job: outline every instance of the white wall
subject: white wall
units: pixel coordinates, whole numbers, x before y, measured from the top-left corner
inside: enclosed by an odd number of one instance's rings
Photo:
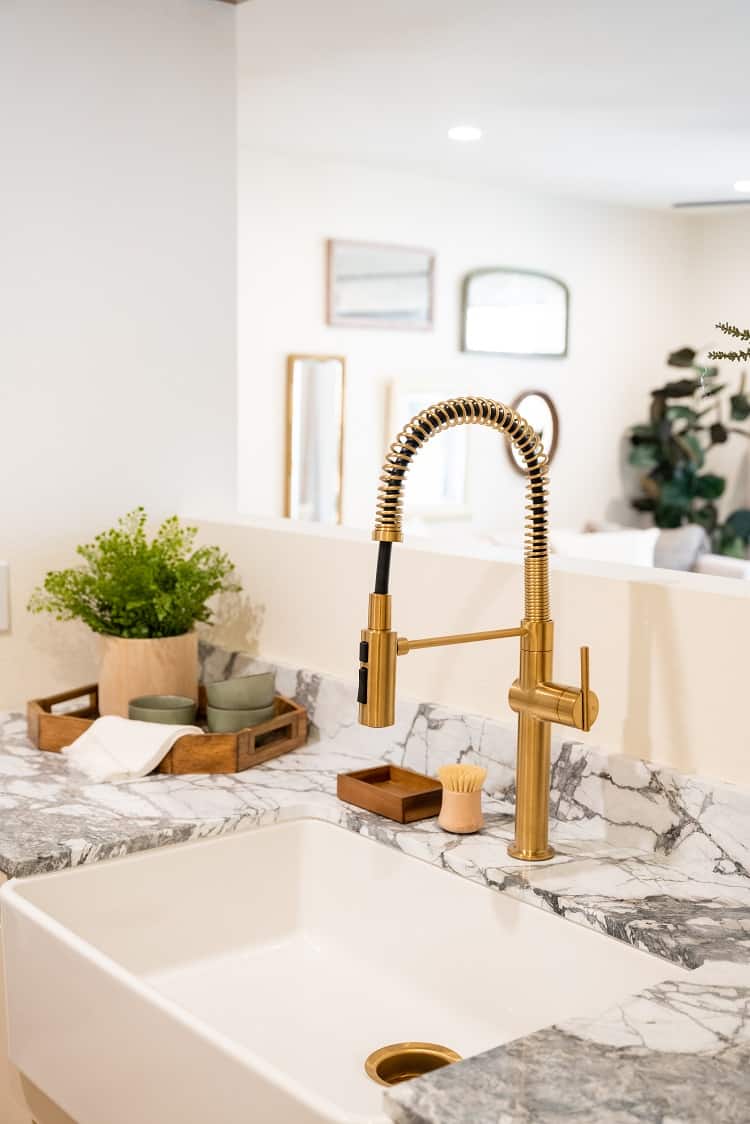
[[[747,637],[750,626],[750,590],[745,582],[552,558],[551,612],[555,622],[555,679],[577,685],[580,644],[591,647],[591,686],[600,695],[600,716],[590,734],[563,731],[574,739],[715,778],[750,786],[750,757],[742,702],[747,692]],[[355,681],[360,630],[367,622],[367,596],[374,578],[376,547],[363,532],[336,527],[327,532],[281,520],[263,524],[200,524],[204,541],[220,543],[235,560],[246,590],[244,606],[214,634],[215,641],[259,652],[265,657],[342,676],[352,683],[352,718],[355,722]],[[522,613],[522,566],[487,555],[465,557],[407,544],[394,548],[392,570],[393,628],[411,638],[517,625]],[[519,664],[516,640],[416,651],[398,661],[398,691],[407,697],[450,704],[469,712],[513,719],[506,696]]]
[[[685,217],[685,225],[690,244],[689,264],[691,279],[688,295],[690,300],[689,311],[697,335],[693,346],[700,347],[709,342],[718,344],[725,350],[731,350],[732,342],[714,329],[716,322],[727,321],[746,327],[750,325],[750,205],[690,212]]]
[[[728,321],[743,328],[750,327],[750,205],[695,212],[686,215],[685,231],[688,242],[690,283],[688,289],[689,333],[685,339],[692,347],[705,348],[708,343],[720,350],[736,350],[738,345],[715,328],[716,323]],[[729,487],[721,502],[723,513],[728,514],[737,508],[750,506],[750,441],[734,434],[725,445],[712,448],[709,468],[727,476]],[[750,369],[750,364],[719,363],[721,380],[734,390],[739,382],[743,367]],[[750,431],[750,423],[735,423],[746,431]],[[729,421],[725,413],[721,420]]]
[[[231,508],[235,486],[236,270],[236,178],[235,9],[211,0],[8,0],[0,5],[0,105],[2,145],[0,208],[0,557],[11,561],[12,633],[0,635],[0,706],[24,702],[31,671],[39,692],[80,683],[94,673],[91,653],[74,629],[53,629],[25,614],[26,596],[48,567],[73,561],[72,547],[139,502],[158,514],[198,505],[214,510]]]
[[[345,458],[344,523],[363,526],[371,521],[379,466],[385,446],[385,384],[395,378],[439,387],[441,394],[480,393],[509,402],[524,388],[546,389],[558,406],[562,436],[552,471],[552,518],[554,525],[573,527],[590,518],[627,516],[627,508],[611,509],[611,500],[621,496],[620,439],[626,426],[647,417],[650,388],[667,378],[666,354],[684,342],[686,251],[680,216],[537,195],[480,184],[244,148],[240,154],[240,508],[268,516],[282,511],[284,460],[284,357],[289,352],[337,353],[349,359]],[[437,251],[436,325],[431,333],[327,327],[324,323],[324,243],[329,236],[427,246]],[[497,263],[547,271],[564,279],[571,288],[570,354],[566,360],[513,359],[460,353],[460,282],[469,270]],[[521,527],[523,479],[512,471],[498,435],[476,430],[471,434],[470,496],[479,526]]]

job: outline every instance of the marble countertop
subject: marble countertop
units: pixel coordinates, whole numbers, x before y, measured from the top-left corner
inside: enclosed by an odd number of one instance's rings
[[[611,1124],[649,1120],[663,1124],[748,1121],[750,1117],[750,875],[744,861],[750,838],[730,797],[721,823],[731,825],[736,847],[705,826],[713,805],[693,792],[692,824],[684,846],[625,846],[622,832],[601,833],[594,815],[564,819],[552,826],[557,855],[551,862],[529,866],[506,856],[513,823],[505,791],[484,797],[486,826],[479,835],[459,837],[442,832],[434,819],[402,826],[337,801],[336,775],[383,758],[421,767],[410,758],[409,737],[422,737],[411,719],[391,747],[363,739],[349,712],[322,697],[320,682],[296,672],[296,681],[280,688],[308,703],[317,723],[314,739],[301,749],[242,774],[180,777],[158,775],[115,785],[96,785],[76,777],[60,755],[39,752],[29,743],[22,715],[0,715],[0,870],[7,876],[22,876],[122,855],[129,852],[305,816],[328,820],[469,879],[635,945],[695,971],[688,980],[663,982],[599,1017],[562,1023],[387,1092],[388,1113],[400,1124],[513,1124],[518,1121],[551,1124],[572,1120]],[[577,764],[580,803],[587,776]],[[628,830],[651,828],[635,820]]]
[[[393,1090],[386,1097],[395,1124],[571,1124],[707,1124],[746,1124],[750,1118],[750,976],[743,974],[746,983],[673,981],[654,986],[595,1019],[576,1019],[542,1030]]]

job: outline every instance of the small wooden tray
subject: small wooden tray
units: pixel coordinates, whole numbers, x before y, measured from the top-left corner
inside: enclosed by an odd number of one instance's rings
[[[439,815],[442,799],[442,786],[439,780],[389,764],[337,775],[337,795],[340,800],[379,814],[400,823],[409,823]]]
[[[155,771],[172,774],[207,773],[232,773],[242,771],[298,748],[307,741],[308,719],[306,709],[278,694],[274,700],[275,716],[262,724],[229,734],[184,735],[178,739]],[[95,684],[49,697],[30,701],[27,706],[29,737],[38,749],[56,752],[69,745],[98,718],[98,689]],[[201,724],[205,714],[205,690],[200,686],[197,724]],[[82,706],[55,714],[53,707],[86,699]]]

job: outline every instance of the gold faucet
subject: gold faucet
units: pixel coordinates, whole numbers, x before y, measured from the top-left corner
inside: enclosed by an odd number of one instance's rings
[[[361,631],[358,703],[360,724],[376,728],[391,726],[395,722],[396,658],[418,649],[511,637],[520,638],[520,672],[509,691],[509,705],[518,717],[515,836],[507,851],[514,858],[530,861],[548,860],[555,853],[549,844],[550,726],[552,722],[588,731],[598,715],[598,698],[589,688],[589,650],[581,648],[581,687],[572,687],[552,682],[553,624],[549,615],[549,583],[547,489],[548,461],[540,438],[526,420],[503,403],[474,396],[446,400],[422,411],[409,422],[391,445],[381,472],[373,539],[380,543],[374,592],[369,595],[368,627]],[[433,435],[460,424],[482,424],[505,434],[523,458],[527,480],[524,556],[524,617],[517,628],[414,640],[399,637],[391,627],[391,596],[388,591],[392,543],[402,541],[403,490],[406,473],[416,453]]]

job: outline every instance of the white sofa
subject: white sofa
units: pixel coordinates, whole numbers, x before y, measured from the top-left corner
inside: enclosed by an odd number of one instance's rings
[[[699,525],[689,524],[673,529],[633,529],[601,524],[591,526],[585,531],[552,531],[550,538],[551,551],[562,556],[686,571],[750,581],[750,561],[712,553],[707,533]]]

